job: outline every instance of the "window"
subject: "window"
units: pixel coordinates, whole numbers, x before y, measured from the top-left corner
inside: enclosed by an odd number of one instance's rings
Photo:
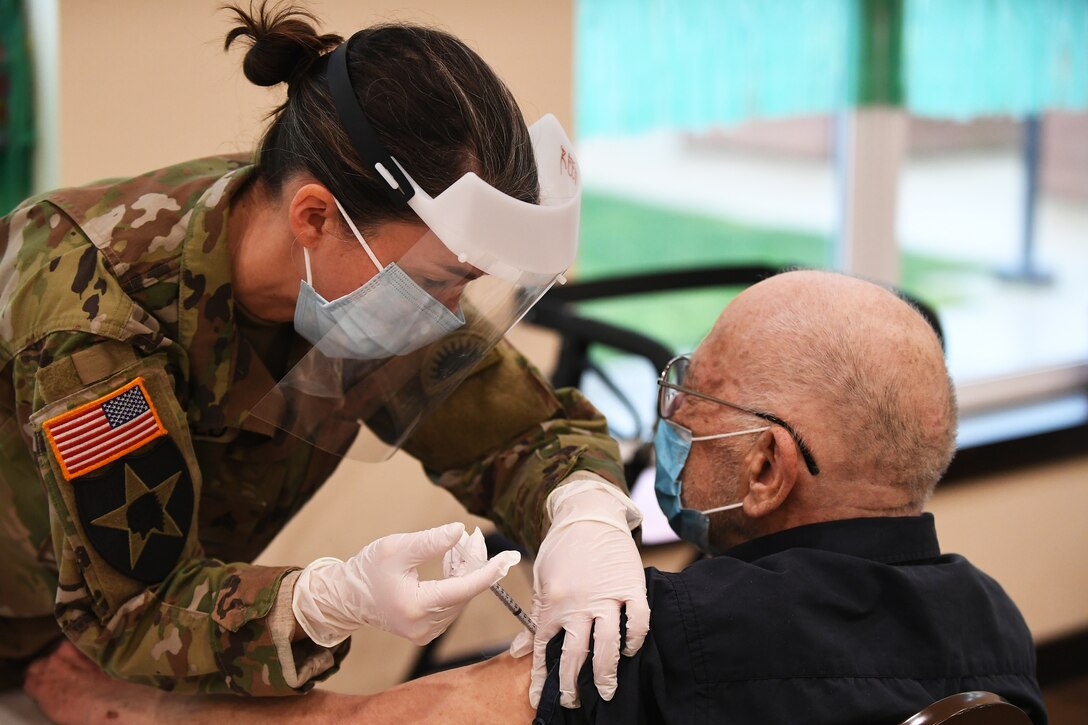
[[[949,363],[965,413],[1088,387],[1088,5],[1055,0],[946,3],[923,0],[856,2],[849,0],[720,0],[712,2],[580,0],[577,7],[577,133],[586,188],[578,279],[693,265],[748,262],[789,263],[844,269],[893,283],[935,306],[946,329]],[[726,300],[721,292],[703,291],[662,299],[602,301],[584,306],[588,313],[618,323],[637,318],[643,330],[681,352],[696,345]]]

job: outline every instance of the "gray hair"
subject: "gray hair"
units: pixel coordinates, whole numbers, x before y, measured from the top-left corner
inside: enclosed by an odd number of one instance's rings
[[[774,357],[746,372],[745,387],[751,391],[753,404],[763,406],[790,421],[811,446],[816,459],[826,468],[829,455],[849,451],[849,465],[860,475],[879,475],[880,482],[908,492],[911,506],[923,505],[945,472],[955,452],[957,414],[954,389],[943,362],[937,337],[922,315],[900,300],[887,300],[893,319],[887,320],[866,308],[847,308],[828,295],[786,296],[759,321],[759,334],[773,341]],[[789,409],[802,399],[817,404],[824,420],[793,422]]]

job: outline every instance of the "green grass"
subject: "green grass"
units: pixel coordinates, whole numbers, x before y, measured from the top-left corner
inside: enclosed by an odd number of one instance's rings
[[[832,239],[821,235],[752,226],[697,213],[680,211],[597,193],[587,193],[583,196],[580,251],[575,271],[579,281],[636,273],[714,265],[755,263],[832,268],[834,250]],[[660,293],[582,303],[579,310],[591,317],[642,332],[678,351],[692,350],[711,327],[721,310],[741,290],[724,288]],[[958,278],[984,271],[970,265],[909,253],[903,257],[903,289],[937,307],[957,300]]]

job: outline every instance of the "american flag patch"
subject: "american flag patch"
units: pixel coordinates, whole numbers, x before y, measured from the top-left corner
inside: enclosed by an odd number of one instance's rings
[[[46,421],[42,426],[66,480],[87,474],[125,455],[150,441],[167,433],[150,399],[142,378],[138,378],[107,395]]]

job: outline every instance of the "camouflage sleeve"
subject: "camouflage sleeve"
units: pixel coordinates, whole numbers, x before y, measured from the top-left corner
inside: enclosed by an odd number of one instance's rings
[[[511,345],[503,340],[444,403],[421,423],[404,448],[422,461],[433,481],[451,491],[472,513],[489,517],[501,531],[535,553],[545,531],[545,502],[550,492],[573,473],[589,470],[627,493],[618,445],[608,434],[606,420],[581,393],[574,389],[554,390],[537,369]]]
[[[58,579],[55,615],[65,635],[112,676],[169,690],[258,695],[292,694],[310,689],[316,680],[333,673],[348,648],[323,649],[308,641],[291,644],[294,622],[288,595],[295,576],[291,568],[225,563],[205,556],[196,534],[202,478],[163,352],[140,358],[127,344],[82,333],[56,333],[20,353],[14,365],[15,384],[23,396],[31,447],[48,500]],[[85,444],[86,431],[94,431],[94,445]]]

